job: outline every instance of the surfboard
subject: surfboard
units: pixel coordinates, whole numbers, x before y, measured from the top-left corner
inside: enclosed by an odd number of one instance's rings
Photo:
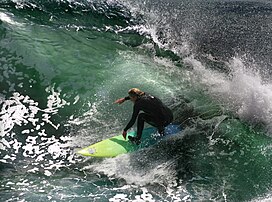
[[[165,136],[161,137],[156,128],[152,127],[146,128],[143,131],[141,140],[141,144],[137,145],[129,141],[128,138],[124,139],[122,135],[118,135],[101,141],[97,143],[91,145],[85,148],[79,150],[77,153],[84,156],[88,156],[100,158],[106,158],[115,157],[121,154],[124,154],[138,150],[142,148],[148,147],[154,144],[167,136],[176,134],[181,131],[181,127],[179,125],[171,124],[165,128]],[[132,131],[127,134],[127,138],[129,136],[136,136],[136,131]]]

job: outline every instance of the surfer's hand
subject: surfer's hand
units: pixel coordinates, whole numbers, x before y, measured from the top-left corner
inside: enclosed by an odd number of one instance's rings
[[[125,100],[125,98],[121,98],[117,100],[113,103],[118,104],[122,104]]]
[[[123,131],[122,136],[123,134],[123,136],[126,141],[127,132],[128,131]]]

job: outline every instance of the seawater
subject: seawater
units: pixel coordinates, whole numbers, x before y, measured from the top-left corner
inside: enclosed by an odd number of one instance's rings
[[[272,6],[270,1],[239,1],[195,0],[139,1],[44,0],[3,0],[0,4],[0,72],[0,201],[271,201],[271,135],[272,127],[271,38]],[[108,159],[85,158],[76,154],[77,149],[121,133],[132,113],[132,104],[128,102],[120,106],[112,104],[116,99],[126,96],[128,88],[137,87],[161,98],[172,110],[175,116],[175,122],[180,123],[184,130],[177,135],[148,148],[132,153]]]

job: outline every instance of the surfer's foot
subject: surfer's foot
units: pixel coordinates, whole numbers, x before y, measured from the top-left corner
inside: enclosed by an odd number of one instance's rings
[[[139,145],[141,143],[140,139],[136,138],[137,137],[128,136],[128,139],[133,143]]]

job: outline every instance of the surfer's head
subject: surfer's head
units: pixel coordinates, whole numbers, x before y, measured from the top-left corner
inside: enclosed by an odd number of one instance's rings
[[[139,97],[145,94],[145,93],[137,88],[133,88],[129,90],[128,93],[131,101],[135,102]]]

